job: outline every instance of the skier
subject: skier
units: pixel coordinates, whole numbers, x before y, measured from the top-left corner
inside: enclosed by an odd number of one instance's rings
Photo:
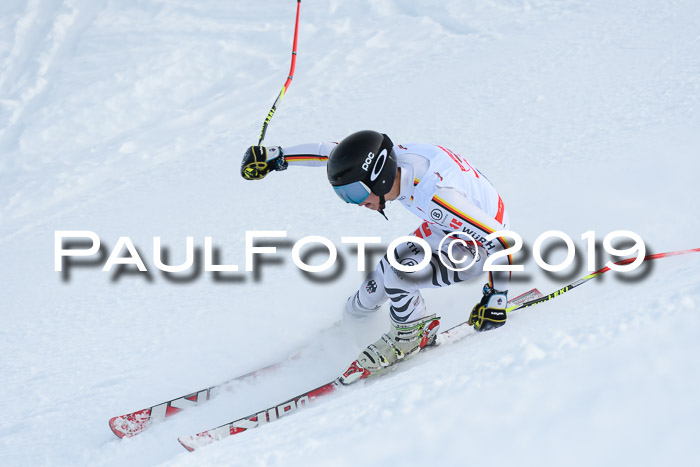
[[[370,130],[353,133],[338,143],[318,143],[284,147],[251,146],[245,152],[241,168],[242,177],[249,180],[262,180],[269,172],[286,170],[289,165],[310,166],[326,166],[328,179],[336,194],[346,202],[377,211],[386,218],[384,211],[386,201],[397,201],[424,221],[412,234],[426,241],[432,249],[432,258],[425,269],[407,274],[391,266],[386,254],[346,303],[346,312],[355,317],[369,316],[378,310],[385,301],[390,300],[390,330],[375,342],[367,347],[340,379],[347,384],[393,365],[397,361],[432,343],[437,335],[439,320],[435,314],[428,315],[420,289],[447,286],[482,274],[486,257],[509,247],[505,238],[485,239],[492,232],[508,229],[509,220],[503,201],[490,181],[461,156],[442,146],[423,144],[394,145],[387,135]],[[477,331],[490,330],[505,325],[509,272],[489,272],[489,282],[483,286],[483,297],[471,310],[468,322]],[[396,247],[395,258],[400,265],[410,266],[419,264],[426,254],[411,241]],[[468,233],[476,242],[457,242],[457,248],[449,249],[450,241],[441,242],[446,235],[456,231]],[[511,264],[511,256],[501,255],[492,263],[496,265]],[[474,265],[463,271],[457,270],[472,261]],[[455,258],[455,249],[460,249],[462,258]]]

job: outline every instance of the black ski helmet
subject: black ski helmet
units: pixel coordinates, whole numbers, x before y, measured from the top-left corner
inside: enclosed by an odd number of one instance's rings
[[[343,139],[331,152],[327,164],[327,173],[328,179],[332,186],[341,186],[360,181],[364,183],[373,193],[382,198],[391,190],[397,173],[397,163],[392,141],[387,135],[372,130],[364,130],[352,134]]]

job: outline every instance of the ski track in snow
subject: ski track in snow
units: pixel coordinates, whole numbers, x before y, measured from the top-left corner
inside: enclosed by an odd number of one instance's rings
[[[498,332],[471,336],[402,365],[389,377],[348,390],[294,416],[187,454],[175,439],[240,418],[330,380],[386,328],[386,312],[365,325],[331,327],[362,276],[351,268],[355,257],[339,246],[347,264],[341,279],[326,284],[307,281],[290,262],[290,248],[280,248],[281,264],[264,265],[259,281],[244,273],[219,283],[206,272],[179,283],[154,269],[152,237],[161,236],[171,264],[184,262],[184,237],[193,236],[201,254],[204,236],[212,236],[224,262],[243,266],[245,230],[288,230],[290,240],[320,234],[340,245],[340,236],[381,235],[385,242],[414,230],[419,220],[390,204],[388,224],[381,216],[340,204],[328,188],[323,170],[290,170],[257,183],[244,182],[238,175],[241,152],[254,141],[288,70],[296,2],[240,3],[207,1],[6,0],[0,7],[0,362],[5,394],[0,402],[0,457],[2,465],[377,465],[433,463],[451,465],[690,465],[697,456],[700,379],[693,357],[699,349],[700,254],[654,261],[641,280],[624,282],[611,272],[546,304],[516,312]],[[700,9],[696,2],[495,0],[467,3],[451,0],[302,2],[296,77],[268,128],[267,144],[337,141],[352,131],[374,127],[396,141],[439,142],[463,154],[495,183],[509,210],[512,226],[531,247],[538,234],[553,229],[566,231],[577,244],[577,270],[548,277],[527,259],[525,273],[512,283],[511,297],[534,286],[546,294],[586,274],[584,232],[595,229],[598,239],[618,228],[639,232],[652,253],[698,247],[698,173],[700,69]],[[167,400],[283,359],[301,348],[302,357],[201,407],[187,411],[133,439],[117,440],[107,426],[108,418]],[[68,282],[52,269],[55,230],[95,230],[109,254],[121,235],[132,238],[150,271],[149,275],[100,272],[101,263],[71,269]],[[423,294],[448,327],[462,320],[479,297],[481,280]]]

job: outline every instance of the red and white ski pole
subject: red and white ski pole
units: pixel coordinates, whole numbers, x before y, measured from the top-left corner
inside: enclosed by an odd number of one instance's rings
[[[538,304],[552,299],[590,280],[603,274],[612,269],[608,266],[605,267],[582,278],[546,296],[526,302],[520,305],[515,305],[506,309],[507,313],[513,311]],[[644,261],[654,260],[656,259],[680,255],[696,252],[700,252],[700,248],[677,251],[648,255],[644,257]],[[629,258],[613,263],[616,265],[625,265],[633,262],[637,258]]]
[[[291,65],[288,77],[282,89],[274,102],[274,103],[267,115],[263,124],[259,139],[258,146],[262,145],[269,123],[276,110],[278,104],[284,96],[291,83],[294,75],[297,52],[297,44],[300,8],[301,0],[297,0],[297,7],[295,27],[291,63]]]

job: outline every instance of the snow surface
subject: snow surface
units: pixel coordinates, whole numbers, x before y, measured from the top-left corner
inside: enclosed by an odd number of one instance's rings
[[[396,205],[388,207],[389,223],[374,213],[339,203],[320,170],[298,168],[254,184],[238,177],[240,156],[257,138],[263,120],[288,71],[296,2],[41,0],[4,0],[0,5],[0,367],[0,464],[5,465],[605,465],[694,465],[700,450],[700,379],[697,356],[700,346],[700,254],[661,259],[627,282],[610,273],[548,303],[512,314],[506,327],[438,349],[370,385],[356,387],[296,415],[188,454],[175,439],[239,418],[334,378],[361,348],[386,328],[386,314],[361,327],[332,327],[362,276],[351,267],[355,258],[339,237],[380,234],[385,242],[415,229],[419,221]],[[545,294],[586,274],[584,232],[595,229],[599,240],[610,231],[627,228],[642,235],[652,253],[699,247],[700,5],[697,1],[461,0],[302,2],[297,73],[268,130],[268,145],[338,140],[354,130],[370,128],[388,133],[395,142],[433,142],[460,152],[494,181],[509,210],[512,226],[530,246],[542,231],[561,229],[577,241],[579,262],[562,273],[547,277],[526,254],[526,272],[511,285],[511,296],[536,286]],[[339,279],[323,283],[309,281],[292,265],[289,247],[279,249],[280,263],[263,265],[259,277],[243,272],[218,282],[208,271],[177,281],[154,268],[152,238],[160,235],[174,265],[185,260],[185,237],[193,235],[199,252],[210,235],[224,262],[244,266],[244,235],[247,230],[288,230],[290,242],[310,234],[333,239],[348,265]],[[288,357],[310,341],[313,346],[284,368],[127,440],[117,440],[106,425],[110,417],[146,407]],[[129,236],[143,256],[150,274],[101,272],[106,257],[63,274],[53,271],[55,230],[96,231],[109,254],[121,236]],[[450,326],[465,319],[484,281],[425,293],[428,304]]]

